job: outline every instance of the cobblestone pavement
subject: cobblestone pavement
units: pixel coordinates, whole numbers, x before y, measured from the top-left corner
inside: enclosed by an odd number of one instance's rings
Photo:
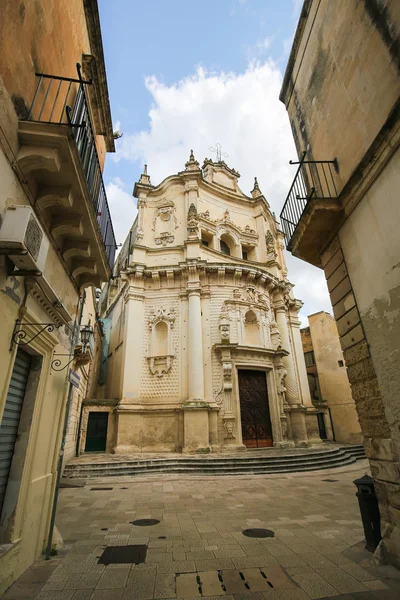
[[[161,475],[90,480],[84,487],[61,489],[57,523],[65,541],[65,548],[50,561],[39,560],[4,594],[4,600],[136,600],[184,598],[212,598],[216,600],[304,600],[333,597],[343,600],[400,600],[400,573],[391,567],[372,567],[370,552],[364,551],[363,534],[353,480],[368,471],[368,461],[361,461],[352,466],[309,473],[244,476],[202,477]],[[146,562],[138,564],[98,564],[102,553],[111,546],[132,546],[147,546]],[[242,531],[247,528],[266,528],[274,531],[275,537],[260,539],[243,536]],[[131,523],[136,520],[150,518],[161,521],[154,526],[138,526]]]

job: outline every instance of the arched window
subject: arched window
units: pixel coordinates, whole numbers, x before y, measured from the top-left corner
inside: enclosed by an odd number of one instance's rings
[[[221,253],[222,253],[229,256],[231,253],[230,248],[227,243],[223,240],[221,238],[220,243],[220,249]]]
[[[256,315],[253,310],[248,310],[245,316],[244,323],[244,330],[245,344],[253,346],[260,346],[260,334],[259,323]]]

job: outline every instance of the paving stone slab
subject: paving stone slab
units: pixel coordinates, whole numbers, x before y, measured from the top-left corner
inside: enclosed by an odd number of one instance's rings
[[[332,568],[325,568],[317,569],[317,572],[333,585],[340,593],[344,594],[349,593],[366,591],[368,589],[359,581],[350,575],[339,567],[334,567]]]
[[[109,565],[106,569],[102,574],[96,586],[96,590],[104,590],[113,589],[124,588],[126,582],[130,571],[130,565],[124,566]]]
[[[312,572],[293,574],[292,577],[309,596],[311,599],[318,599],[338,595],[338,591],[331,585],[320,575],[313,571]]]

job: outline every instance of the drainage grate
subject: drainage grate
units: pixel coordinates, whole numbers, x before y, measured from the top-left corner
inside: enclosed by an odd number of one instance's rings
[[[132,525],[139,526],[152,526],[157,524],[161,522],[160,521],[156,519],[141,519],[137,520],[130,522]]]
[[[101,531],[108,531],[108,528],[101,528]]]
[[[166,539],[166,536],[160,536],[157,538],[162,540]]]
[[[98,560],[98,564],[110,565],[113,564],[140,564],[145,562],[147,551],[147,545],[128,545],[126,546],[108,546],[104,551]]]
[[[259,528],[251,528],[242,531],[242,534],[247,537],[258,538],[264,538],[275,537],[275,533],[271,530]]]
[[[325,479],[321,481],[325,482],[337,482],[340,480],[334,479]]]
[[[95,488],[90,488],[90,491],[109,491],[114,489],[111,487],[93,487]]]
[[[254,568],[250,568],[237,570],[231,569],[200,572],[184,573],[175,573],[176,593],[177,597],[185,598],[229,596],[234,595],[238,597],[248,593],[291,590],[297,587],[288,577],[281,567],[276,567]]]

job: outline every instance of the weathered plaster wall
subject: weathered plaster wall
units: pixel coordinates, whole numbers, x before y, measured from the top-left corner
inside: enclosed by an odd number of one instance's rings
[[[326,402],[331,412],[336,441],[346,443],[358,443],[362,441],[362,436],[354,401],[351,393],[351,389],[345,366],[339,366],[339,361],[344,361],[343,353],[340,344],[336,323],[333,317],[327,313],[321,312],[308,317],[322,399]]]
[[[388,523],[387,546],[400,563],[400,530],[398,525],[400,512],[400,433],[400,377],[399,366],[400,344],[400,241],[397,224],[400,220],[400,210],[398,201],[400,158],[399,149],[341,229],[339,236],[363,327],[371,355],[377,382],[370,381],[370,395],[375,395],[378,388],[382,399],[377,425],[365,433],[367,453],[371,460],[371,468],[379,489],[381,500],[381,512],[384,523]],[[367,361],[363,362],[352,376],[370,376]],[[376,407],[367,405],[364,411],[367,416],[375,417]]]
[[[339,193],[356,168],[386,120],[388,115],[398,99],[400,91],[398,38],[400,30],[400,4],[394,0],[380,2],[373,0],[350,2],[346,0],[314,0],[305,4],[309,7],[309,13],[301,40],[297,48],[294,66],[290,70],[280,97],[286,104],[298,152],[307,151],[308,159],[321,160],[331,160],[337,156],[341,172],[335,178]],[[343,135],[348,123],[352,123],[351,135]]]

